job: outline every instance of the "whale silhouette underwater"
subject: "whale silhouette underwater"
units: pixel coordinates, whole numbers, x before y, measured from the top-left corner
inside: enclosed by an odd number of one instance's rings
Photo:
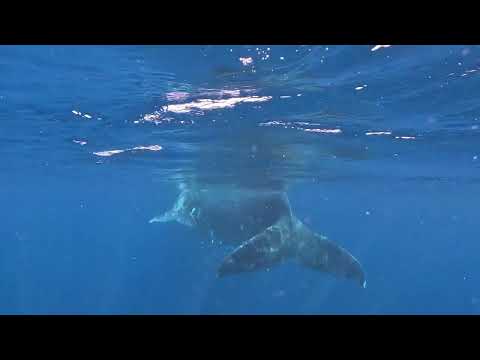
[[[265,189],[247,188],[225,185],[200,185],[193,183],[181,183],[179,187],[180,193],[173,207],[165,213],[150,220],[150,223],[175,221],[198,230],[201,236],[219,240],[223,243],[237,247],[224,258],[218,269],[218,277],[254,271],[264,270],[294,258],[301,265],[341,278],[352,280],[365,288],[366,284],[365,274],[359,261],[345,249],[334,242],[310,229],[293,214],[286,192],[282,189]]]

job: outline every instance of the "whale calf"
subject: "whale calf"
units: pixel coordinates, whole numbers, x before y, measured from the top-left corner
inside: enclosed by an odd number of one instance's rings
[[[150,220],[150,223],[175,221],[198,230],[201,236],[219,240],[224,243],[235,246],[234,250],[224,258],[217,271],[220,277],[247,272],[265,270],[280,264],[286,260],[293,259],[303,266],[346,279],[352,280],[366,288],[366,279],[364,271],[359,261],[343,247],[310,229],[293,214],[286,192],[281,189],[266,189],[246,188],[223,185],[203,185],[183,183],[179,187],[179,195],[173,207],[165,213]]]

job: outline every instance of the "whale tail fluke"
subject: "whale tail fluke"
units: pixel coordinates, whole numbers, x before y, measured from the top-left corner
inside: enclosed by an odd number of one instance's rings
[[[220,277],[233,274],[270,268],[290,258],[295,258],[304,266],[339,277],[354,280],[362,286],[366,287],[365,275],[361,265],[347,250],[326,238],[311,231],[301,221],[283,218],[279,222],[253,237],[238,247],[224,259],[217,272]]]

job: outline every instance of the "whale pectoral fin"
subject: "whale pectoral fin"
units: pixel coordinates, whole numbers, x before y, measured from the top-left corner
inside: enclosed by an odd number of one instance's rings
[[[302,238],[297,245],[297,254],[298,258],[303,265],[318,270],[329,273],[333,275],[357,281],[362,287],[366,288],[365,274],[359,261],[345,249],[325,237],[314,233],[310,233]]]
[[[281,262],[288,255],[286,246],[284,246],[284,239],[279,229],[273,226],[268,228],[264,231],[256,235],[238,247],[224,259],[218,271],[219,277],[238,273],[252,271],[268,268]]]
[[[149,223],[162,222],[167,222],[176,221],[177,219],[177,215],[175,211],[171,210],[170,210],[161,215],[155,217],[149,220]]]

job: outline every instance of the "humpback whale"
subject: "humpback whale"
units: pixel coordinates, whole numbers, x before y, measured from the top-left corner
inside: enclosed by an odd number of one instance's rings
[[[359,261],[345,249],[336,243],[310,229],[293,214],[285,189],[277,188],[262,189],[225,185],[201,185],[193,183],[181,183],[179,187],[179,195],[173,207],[165,213],[150,220],[150,223],[175,221],[198,230],[201,236],[215,238],[236,248],[224,258],[218,269],[218,277],[271,268],[289,259],[295,259],[300,265],[342,278],[352,280],[366,288],[365,274]]]

